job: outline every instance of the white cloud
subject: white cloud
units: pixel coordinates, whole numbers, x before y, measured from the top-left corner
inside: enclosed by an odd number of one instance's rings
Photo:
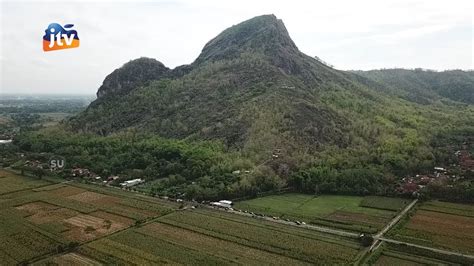
[[[154,57],[169,67],[191,63],[198,55],[205,43],[226,28],[257,15],[273,13],[284,21],[294,41],[302,51],[310,55],[316,55],[342,69],[363,69],[389,67],[421,67],[437,69],[472,68],[473,40],[473,9],[471,1],[388,0],[382,1],[369,0],[349,1],[336,0],[328,1],[259,1],[251,0],[229,1],[207,0],[198,1],[170,0],[166,1],[117,2],[107,1],[86,2],[82,1],[2,1],[0,7],[1,20],[0,29],[1,46],[0,63],[0,92],[46,93],[57,92],[95,93],[106,75],[129,60],[142,56]],[[74,23],[81,39],[81,48],[44,53],[41,49],[41,39],[45,29],[50,22]]]

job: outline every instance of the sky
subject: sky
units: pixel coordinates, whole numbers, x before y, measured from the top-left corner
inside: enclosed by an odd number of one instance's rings
[[[342,70],[363,70],[400,67],[407,68],[425,68],[437,70],[456,69],[473,69],[474,39],[474,4],[469,0],[440,1],[436,0],[325,0],[296,0],[290,1],[266,0],[200,0],[110,1],[10,1],[0,0],[0,93],[45,94],[95,94],[106,75],[130,60],[141,57],[155,58],[171,68],[194,62],[206,43],[225,29],[240,22],[262,14],[274,14],[284,22],[292,38],[301,51],[311,56],[316,56]],[[49,23],[73,24],[80,38],[79,48],[46,52],[42,51],[42,38]]]

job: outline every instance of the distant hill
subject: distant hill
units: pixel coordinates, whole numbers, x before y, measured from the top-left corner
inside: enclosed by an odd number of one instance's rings
[[[384,70],[356,71],[355,73],[373,80],[381,84],[380,88],[389,93],[392,93],[408,100],[423,104],[428,104],[434,101],[441,100],[445,98],[452,100],[470,104],[474,104],[474,71],[470,71],[454,70],[439,72],[417,69],[413,70],[401,69],[382,69]]]
[[[269,158],[278,149],[280,157],[307,163],[318,163],[318,159],[337,166],[350,165],[360,167],[366,164],[383,165],[391,170],[414,168],[433,163],[433,152],[430,147],[431,138],[438,132],[460,128],[472,121],[474,115],[472,103],[472,72],[454,71],[438,73],[434,72],[403,70],[387,70],[360,72],[347,72],[334,69],[300,52],[290,37],[282,21],[270,14],[250,19],[227,29],[206,44],[201,53],[192,64],[170,69],[155,59],[141,58],[129,62],[106,77],[97,94],[98,98],[88,109],[69,121],[68,125],[76,132],[89,132],[106,135],[130,129],[157,134],[167,138],[190,139],[201,139],[221,141],[230,149],[241,151],[243,155],[262,161]]]

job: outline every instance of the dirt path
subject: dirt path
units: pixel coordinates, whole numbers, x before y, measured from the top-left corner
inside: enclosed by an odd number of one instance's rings
[[[380,248],[380,242],[381,242],[380,238],[397,223],[398,223],[403,216],[410,210],[415,206],[419,199],[415,199],[408,205],[396,216],[379,232],[374,236],[374,240],[375,239],[373,243],[368,250],[368,252],[374,252],[379,246]]]
[[[410,243],[391,239],[380,237],[379,240],[394,244],[403,245],[429,250],[438,253],[448,255],[454,255],[471,259],[474,259],[474,255],[470,255],[457,252],[444,250],[425,246]]]
[[[273,219],[272,217],[264,216],[266,217],[259,216],[255,217],[254,215],[248,213],[228,210],[230,211],[225,212],[228,212],[244,216],[251,217],[272,222],[288,225],[294,226],[302,228],[305,228],[321,232],[326,233],[337,235],[345,237],[356,238],[360,235],[359,234],[341,230],[329,228],[329,227],[318,226],[305,224],[306,225],[300,224],[296,224],[295,222],[278,219]]]

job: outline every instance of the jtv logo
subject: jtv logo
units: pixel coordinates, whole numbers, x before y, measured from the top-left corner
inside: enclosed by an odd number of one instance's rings
[[[51,23],[45,31],[45,35],[43,37],[43,51],[51,51],[63,49],[75,48],[79,47],[80,41],[76,30],[72,30],[73,24],[67,24],[63,27],[57,23]]]

